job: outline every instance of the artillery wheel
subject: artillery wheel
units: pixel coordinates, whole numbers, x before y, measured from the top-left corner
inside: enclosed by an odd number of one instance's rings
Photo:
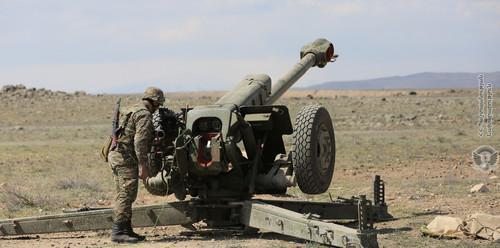
[[[302,192],[309,194],[317,194],[324,193],[328,188],[331,182],[333,176],[335,161],[335,141],[333,125],[328,111],[323,107],[319,105],[309,105],[302,108],[297,115],[295,123],[295,130],[293,136],[293,149],[292,156],[298,185]]]

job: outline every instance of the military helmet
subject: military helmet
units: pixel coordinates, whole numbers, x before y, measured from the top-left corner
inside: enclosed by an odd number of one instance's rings
[[[162,90],[158,88],[154,87],[150,87],[145,90],[142,100],[151,100],[156,102],[160,104],[163,104],[165,101],[164,95]]]

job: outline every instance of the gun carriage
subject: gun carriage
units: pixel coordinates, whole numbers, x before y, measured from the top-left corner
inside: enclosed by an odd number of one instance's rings
[[[145,188],[152,194],[162,196],[173,194],[181,201],[134,208],[133,221],[134,226],[187,225],[204,220],[210,228],[239,227],[243,229],[255,228],[283,234],[328,245],[343,247],[377,247],[376,233],[373,228],[373,221],[389,218],[384,200],[384,183],[377,175],[374,182],[374,201],[367,200],[365,196],[337,199],[330,202],[314,202],[255,199],[257,194],[284,194],[289,187],[298,185],[301,191],[308,194],[320,194],[326,192],[331,183],[335,165],[335,139],[333,125],[328,111],[320,105],[304,106],[297,115],[294,129],[287,106],[273,104],[311,67],[322,68],[337,57],[332,43],[324,39],[319,39],[301,48],[299,62],[272,85],[270,76],[263,74],[252,74],[245,77],[230,91],[213,104],[184,109],[178,114],[166,108],[159,109],[154,115],[155,138],[150,157],[150,168],[151,176],[144,181]],[[0,221],[0,236],[22,234],[104,229],[111,225],[111,209],[81,209],[75,212],[58,215]],[[286,151],[283,135],[293,135],[292,151]],[[333,221],[345,222],[351,219],[350,225],[337,224]]]

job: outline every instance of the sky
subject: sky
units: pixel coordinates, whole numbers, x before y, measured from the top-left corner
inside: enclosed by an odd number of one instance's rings
[[[42,1],[0,0],[0,85],[21,84],[32,87],[71,91],[82,90],[93,93],[114,93],[139,92],[149,86],[157,86],[168,91],[222,90],[231,88],[248,73],[266,73],[275,81],[299,60],[299,52],[302,45],[320,37],[327,38],[332,42],[339,57],[336,62],[322,69],[312,68],[295,86],[303,87],[328,81],[353,80],[426,72],[488,72],[500,70],[500,1],[475,0],[397,1],[274,0],[220,0],[164,1],[88,0],[82,1],[46,0]]]

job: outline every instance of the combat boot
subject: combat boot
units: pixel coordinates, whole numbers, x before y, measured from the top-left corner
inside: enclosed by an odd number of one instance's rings
[[[142,235],[140,235],[134,232],[131,224],[131,222],[130,220],[126,222],[126,231],[127,235],[129,235],[130,236],[138,239],[138,241],[144,241],[146,237]]]
[[[138,238],[131,236],[133,235],[128,234],[127,223],[128,222],[119,222],[117,223],[113,223],[112,227],[111,236],[111,240],[112,242],[121,243],[136,243],[140,240]]]

